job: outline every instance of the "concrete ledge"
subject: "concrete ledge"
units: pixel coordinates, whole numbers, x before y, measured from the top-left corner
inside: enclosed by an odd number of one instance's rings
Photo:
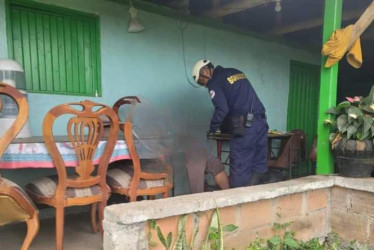
[[[299,193],[307,191],[336,186],[362,191],[370,192],[374,192],[374,178],[348,178],[337,176],[311,176],[282,182],[256,186],[231,189],[227,190],[195,194],[148,201],[147,200],[139,202],[114,205],[106,207],[105,212],[105,220],[117,223],[131,224],[145,221],[151,219],[156,219],[195,212],[236,205],[265,199],[269,199],[291,194]],[[147,213],[143,212],[147,209]]]
[[[359,191],[372,192],[374,193],[374,178],[349,178],[338,176],[331,176],[329,177],[333,179],[335,187],[336,186],[346,188]]]
[[[299,193],[311,190],[332,187],[335,183],[335,179],[345,185],[358,186],[352,182],[345,183],[337,177],[327,176],[311,176],[298,179],[263,185],[231,189],[227,190],[194,194],[155,200],[151,201],[145,201],[108,206],[105,210],[105,220],[117,223],[131,224],[146,221],[150,219],[156,219],[200,211],[206,211],[212,209],[236,205],[265,199],[269,199],[291,194]],[[374,185],[374,178],[371,184]],[[147,213],[143,212],[147,209]]]
[[[222,221],[224,225],[233,224],[238,225],[238,230],[232,234],[226,234],[226,247],[245,247],[258,234],[265,238],[273,237],[273,224],[293,221],[291,229],[296,232],[296,238],[305,240],[322,237],[332,230],[339,233],[347,240],[357,239],[361,242],[369,242],[370,246],[374,246],[374,219],[373,207],[374,197],[374,178],[361,179],[332,176],[311,176],[277,183],[212,192],[180,196],[171,198],[114,205],[106,207],[103,221],[104,231],[104,250],[139,249],[148,249],[148,235],[157,234],[156,230],[149,228],[147,222],[152,219],[156,220],[164,234],[170,234],[174,236],[178,234],[178,220],[182,214],[190,215],[186,230],[187,238],[192,236],[193,228],[198,227],[199,231],[194,247],[200,248],[205,240],[210,218],[214,209],[219,208]],[[162,249],[162,244],[153,237],[152,241],[158,245],[155,250]],[[173,241],[175,245],[176,238],[174,237]],[[346,223],[350,225],[347,230]]]

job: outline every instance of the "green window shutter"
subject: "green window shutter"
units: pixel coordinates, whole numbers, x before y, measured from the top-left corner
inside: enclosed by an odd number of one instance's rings
[[[18,1],[12,0],[7,2],[7,28],[9,56],[19,62],[24,67],[26,78],[26,90],[30,92],[74,95],[89,96],[101,95],[101,82],[99,27],[99,17],[94,15],[63,8],[32,2]]]

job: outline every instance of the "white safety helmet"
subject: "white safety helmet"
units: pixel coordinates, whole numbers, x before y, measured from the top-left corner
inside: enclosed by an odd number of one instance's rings
[[[196,83],[198,83],[199,75],[200,77],[200,72],[201,68],[211,63],[209,60],[203,59],[198,61],[197,61],[192,70],[192,76]]]

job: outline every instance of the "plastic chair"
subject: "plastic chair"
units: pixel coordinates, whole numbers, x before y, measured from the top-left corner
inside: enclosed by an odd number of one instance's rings
[[[56,208],[56,249],[61,250],[63,246],[64,222],[64,211],[65,207],[76,206],[80,206],[92,204],[92,223],[93,231],[96,231],[96,204],[99,203],[99,221],[101,232],[104,233],[101,222],[103,219],[103,214],[109,195],[109,190],[106,181],[107,168],[117,139],[119,129],[118,126],[119,122],[116,114],[111,108],[105,105],[86,100],[78,103],[70,103],[58,105],[50,110],[46,115],[43,122],[43,137],[48,151],[52,158],[57,170],[57,175],[45,177],[34,181],[26,186],[26,191],[35,202],[45,204]],[[56,145],[53,132],[53,128],[57,119],[62,116],[70,116],[67,124],[68,138],[76,153],[78,163],[73,174],[68,174],[62,157]],[[110,124],[109,132],[105,147],[101,155],[98,167],[96,172],[93,162],[93,158],[104,133],[104,124],[102,116],[106,116]]]
[[[15,183],[0,176],[0,226],[2,226],[15,221],[26,221],[27,225],[27,234],[22,246],[21,249],[25,250],[29,248],[33,240],[36,236],[39,230],[39,214],[37,209],[25,192]],[[28,117],[28,106],[26,98],[18,90],[11,86],[0,82],[0,95],[4,95],[10,97],[16,102],[19,111],[17,117],[11,127],[0,137],[0,158],[8,146],[22,129],[26,122]],[[0,99],[0,112],[2,108]]]

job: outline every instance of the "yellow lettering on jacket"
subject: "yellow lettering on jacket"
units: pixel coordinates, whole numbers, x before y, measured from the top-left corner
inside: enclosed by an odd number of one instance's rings
[[[242,73],[240,74],[236,74],[228,77],[227,80],[230,84],[234,84],[235,82],[239,80],[244,79],[246,78],[244,74]]]

